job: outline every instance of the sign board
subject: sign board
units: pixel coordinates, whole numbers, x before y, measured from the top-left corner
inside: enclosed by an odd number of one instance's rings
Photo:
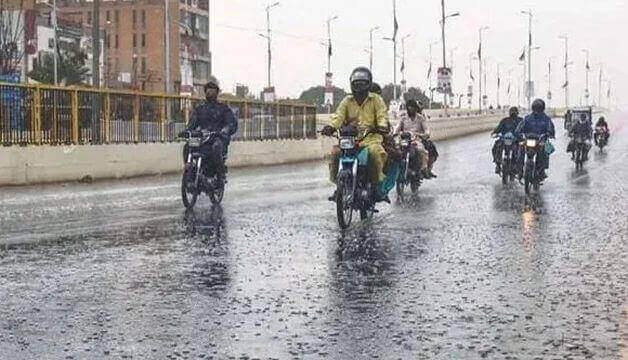
[[[332,88],[333,86],[333,81],[332,83],[333,75],[331,72],[327,72],[325,75],[325,88],[328,89]]]
[[[324,105],[327,106],[332,106],[334,105],[333,92],[325,92],[324,95]]]
[[[265,88],[263,93],[262,94],[262,100],[265,102],[274,102],[275,100],[275,91],[274,87],[269,87]]]
[[[452,72],[450,68],[444,67],[440,67],[437,72],[437,81],[438,79],[437,92],[445,94],[452,94],[452,83],[451,85],[452,77]]]

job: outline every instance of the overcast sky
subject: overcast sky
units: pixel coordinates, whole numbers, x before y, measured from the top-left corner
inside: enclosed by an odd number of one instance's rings
[[[548,87],[548,60],[552,63],[552,90],[554,101],[564,105],[564,92],[560,89],[565,80],[564,67],[564,42],[557,37],[563,34],[569,35],[570,77],[570,101],[572,105],[579,103],[584,92],[586,56],[582,49],[590,49],[590,90],[597,103],[599,63],[604,62],[604,78],[612,81],[611,94],[624,109],[628,108],[628,47],[625,42],[628,31],[628,2],[624,0],[557,0],[529,1],[499,0],[446,0],[446,13],[461,12],[461,16],[448,19],[446,29],[447,58],[455,47],[453,60],[455,92],[465,92],[469,81],[469,56],[477,54],[479,26],[490,26],[483,36],[483,57],[488,59],[488,94],[493,100],[496,92],[496,66],[500,63],[502,83],[501,103],[515,103],[517,84],[523,74],[518,59],[527,41],[528,19],[520,11],[530,9],[534,12],[533,29],[533,44],[541,48],[533,53],[533,78],[536,82],[537,96],[545,97]],[[273,31],[273,66],[272,79],[279,97],[298,97],[302,90],[323,83],[326,69],[326,47],[320,44],[326,37],[326,19],[335,14],[339,18],[332,23],[332,42],[333,46],[332,69],[335,84],[347,90],[349,73],[355,66],[368,65],[369,28],[380,26],[374,37],[374,77],[381,85],[393,81],[392,43],[382,40],[383,36],[392,36],[392,0],[280,0],[280,6],[271,10],[271,27]],[[266,40],[257,34],[265,32],[266,20],[264,8],[269,2],[261,0],[212,0],[212,47],[214,63],[213,72],[221,81],[225,91],[232,91],[236,83],[244,83],[257,94],[266,84]],[[406,41],[406,75],[409,86],[426,87],[429,62],[429,42],[441,41],[439,21],[441,12],[440,0],[397,0],[398,38],[410,33]],[[442,63],[442,46],[440,42],[432,48],[435,67]],[[477,94],[478,61],[474,61],[473,74],[476,79],[473,90]],[[512,97],[509,102],[506,90],[510,81]],[[608,83],[603,84],[603,97],[607,93]],[[397,52],[401,55],[400,43]]]

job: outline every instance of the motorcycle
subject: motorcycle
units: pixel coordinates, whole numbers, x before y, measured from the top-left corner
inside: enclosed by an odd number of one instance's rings
[[[338,222],[341,229],[345,229],[350,226],[354,211],[359,211],[361,220],[370,219],[376,211],[375,206],[379,192],[387,193],[394,185],[394,180],[397,176],[398,168],[397,164],[392,165],[386,180],[381,185],[375,186],[370,181],[368,168],[369,158],[368,148],[360,146],[360,142],[372,132],[368,131],[358,140],[358,130],[353,126],[346,126],[340,129],[339,134],[335,136],[338,140],[338,145],[340,149],[339,169],[336,182],[337,186],[335,199]]]
[[[522,144],[525,150],[525,161],[523,177],[524,181],[525,194],[530,195],[530,189],[532,188],[536,191],[538,191],[544,179],[541,176],[542,169],[539,164],[539,152],[545,151],[545,142],[547,139],[547,135],[526,134],[525,139]]]
[[[509,181],[510,182],[514,181],[516,174],[517,176],[518,170],[516,165],[516,161],[518,153],[518,144],[513,133],[509,132],[505,134],[497,134],[493,136],[499,138],[503,145],[501,164],[501,171],[500,175],[502,179],[502,184],[506,185]]]
[[[189,151],[183,174],[181,187],[182,201],[185,207],[189,209],[193,208],[198,198],[202,193],[206,193],[209,197],[212,203],[216,205],[222,201],[224,194],[225,183],[218,178],[218,173],[213,169],[202,165],[210,160],[201,151],[201,147],[206,144],[211,144],[215,138],[221,136],[220,132],[200,131],[186,131],[183,137],[187,140],[187,144]]]
[[[576,166],[576,170],[581,170],[585,161],[586,161],[588,143],[585,138],[581,136],[574,137],[574,151],[572,160],[574,161]]]
[[[397,195],[401,198],[403,198],[405,188],[409,185],[412,194],[417,194],[423,178],[420,171],[416,171],[410,168],[410,151],[412,144],[412,134],[409,132],[404,132],[399,135],[398,141],[398,145],[402,153],[401,171],[400,171],[396,181],[396,187]]]
[[[601,126],[597,126],[595,130],[595,137],[596,141],[601,153],[603,152],[603,148],[608,145],[608,132],[606,128]]]

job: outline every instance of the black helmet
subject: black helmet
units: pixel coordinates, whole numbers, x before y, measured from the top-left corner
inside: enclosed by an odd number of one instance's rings
[[[371,72],[368,68],[364,67],[356,67],[352,72],[350,77],[350,81],[351,89],[353,94],[368,92],[370,90],[372,83],[372,76]]]
[[[375,82],[373,82],[369,91],[372,93],[375,93],[379,95],[382,95],[382,90],[379,84]]]
[[[531,107],[533,112],[536,113],[543,113],[545,109],[545,103],[542,99],[536,98],[532,103]]]
[[[422,109],[421,108],[418,102],[414,99],[410,99],[406,101],[406,109],[413,107],[417,109],[418,110]]]
[[[600,116],[599,121],[605,122],[605,117],[604,116]]]
[[[518,108],[516,107],[511,107],[509,110],[509,114],[511,117],[518,116],[519,112]]]

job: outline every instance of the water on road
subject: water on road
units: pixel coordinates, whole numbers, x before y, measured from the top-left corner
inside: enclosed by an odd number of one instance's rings
[[[322,162],[231,171],[224,204],[213,208],[205,196],[193,211],[184,211],[180,198],[179,175],[106,182],[0,189],[0,359],[188,358],[197,359],[626,359],[628,330],[627,280],[628,196],[628,128],[619,128],[604,154],[592,149],[591,160],[579,173],[564,151],[567,142],[562,132],[558,135],[549,178],[535,199],[536,209],[525,208],[522,186],[502,186],[490,160],[491,141],[486,133],[439,143],[438,179],[426,182],[415,199],[383,206],[372,222],[356,223],[344,233],[338,230],[334,205],[326,200],[333,189],[326,181],[326,167]]]

